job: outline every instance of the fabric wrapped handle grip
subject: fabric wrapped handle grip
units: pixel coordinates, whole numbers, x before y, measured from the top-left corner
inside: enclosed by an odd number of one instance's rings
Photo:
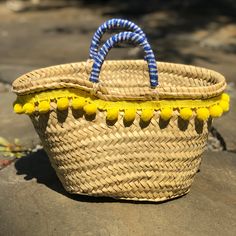
[[[127,42],[131,42],[137,45],[137,44],[143,48],[145,53],[145,60],[147,61],[148,65],[150,80],[151,87],[155,88],[158,84],[158,75],[157,66],[154,54],[150,46],[145,37],[142,37],[141,35],[131,32],[122,32],[120,33],[115,35],[109,38],[102,47],[99,51],[97,55],[94,59],[94,61],[90,77],[90,81],[96,83],[100,82],[99,81],[99,76],[102,65],[110,49],[116,45],[117,43],[126,41]]]
[[[93,59],[97,56],[98,50],[99,45],[102,37],[105,32],[110,29],[124,29],[127,31],[131,31],[141,36],[146,38],[146,36],[140,27],[139,27],[134,23],[130,21],[121,19],[110,19],[102,24],[97,30],[93,36],[92,41],[90,47],[90,58]]]

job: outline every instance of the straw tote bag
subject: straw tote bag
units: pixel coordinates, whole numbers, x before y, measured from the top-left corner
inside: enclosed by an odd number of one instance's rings
[[[194,177],[198,169],[207,140],[209,128],[213,118],[219,117],[229,110],[229,96],[224,92],[226,85],[225,78],[220,74],[214,71],[192,66],[171,63],[157,62],[145,35],[139,27],[128,20],[112,19],[101,25],[96,32],[93,37],[90,49],[90,57],[87,61],[49,67],[33,71],[15,80],[13,84],[13,90],[17,95],[17,99],[13,106],[16,113],[29,115],[56,172],[65,189],[71,193],[98,196],[106,196],[123,199],[157,201],[161,201],[177,197],[188,193]],[[142,48],[145,54],[144,60],[116,60],[104,61],[110,49],[120,42],[129,42]],[[102,47],[98,49],[102,35],[108,30],[117,29],[124,31],[114,35],[106,41]]]

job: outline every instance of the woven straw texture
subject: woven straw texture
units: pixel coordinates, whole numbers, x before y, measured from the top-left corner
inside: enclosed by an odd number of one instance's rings
[[[69,108],[64,111],[56,110],[56,101],[51,101],[51,111],[45,114],[31,114],[31,119],[43,143],[45,149],[57,174],[66,190],[72,193],[100,196],[109,196],[115,198],[138,200],[161,201],[177,197],[186,194],[189,190],[200,164],[203,151],[206,144],[208,132],[211,120],[199,122],[195,113],[189,121],[182,120],[176,112],[168,122],[160,119],[159,111],[155,111],[154,116],[148,124],[141,122],[139,112],[133,123],[126,123],[123,118],[124,114],[120,111],[118,120],[113,123],[106,122],[106,111],[98,111],[95,117],[86,116],[83,111]],[[40,91],[63,88],[75,88],[89,92],[94,96],[101,99],[113,101],[124,100],[133,100],[184,99],[204,99],[219,96],[225,89],[225,78],[216,72],[197,67],[166,63],[158,63],[159,75],[159,86],[151,90],[146,62],[137,60],[133,61],[108,61],[104,63],[100,76],[100,81],[97,85],[89,81],[89,75],[91,71],[91,61],[51,67],[31,72],[17,79],[13,85],[13,89],[19,96]]]
[[[208,130],[208,126],[207,122],[199,122],[193,118],[189,121],[184,121],[174,115],[169,122],[160,121],[158,112],[148,125],[144,124],[137,118],[132,125],[124,122],[121,116],[115,124],[108,124],[104,122],[105,118],[105,112],[99,112],[94,120],[89,117],[84,118],[82,112],[74,112],[70,109],[67,111],[58,111],[54,110],[50,113],[31,117],[34,125],[50,158],[51,162],[66,190],[72,193],[85,194],[99,196],[108,196],[116,198],[123,198],[135,200],[145,200],[160,201],[180,196],[188,192],[194,177],[199,167],[202,153],[206,144]]]
[[[131,60],[109,61],[104,62],[100,75],[100,81],[97,85],[89,81],[93,61],[89,60],[86,62],[68,64],[50,67],[42,69],[36,70],[21,77],[14,81],[13,86],[13,91],[19,95],[52,89],[63,88],[76,88],[90,92],[99,98],[105,100],[154,100],[170,98],[173,99],[204,99],[214,97],[220,95],[224,90],[226,85],[224,76],[214,71],[198,67],[184,65],[171,63],[158,62],[159,86],[154,89],[150,88],[150,81],[146,62],[142,60]]]

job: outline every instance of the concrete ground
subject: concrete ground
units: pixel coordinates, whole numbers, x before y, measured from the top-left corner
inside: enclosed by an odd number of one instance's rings
[[[160,11],[156,10],[142,15],[131,15],[119,9],[106,6],[102,8],[98,5],[62,8],[38,11],[32,11],[16,14],[7,10],[4,4],[0,3],[0,78],[0,223],[0,235],[112,235],[221,235],[236,235],[236,141],[235,137],[236,131],[236,90],[235,86],[236,70],[235,64],[236,58],[236,24],[232,17],[213,13],[205,13],[208,17],[203,17],[198,13],[177,12],[172,10]],[[28,117],[15,115],[12,110],[12,104],[16,96],[10,92],[10,84],[14,79],[22,74],[35,68],[84,60],[88,58],[88,50],[92,34],[101,23],[115,16],[119,16],[135,20],[147,33],[148,37],[159,60],[197,65],[216,70],[225,75],[229,85],[227,89],[232,99],[231,112],[214,122],[214,131],[210,137],[209,148],[219,152],[209,151],[205,153],[200,171],[197,175],[191,191],[188,195],[178,199],[160,204],[124,202],[117,201],[106,198],[94,198],[69,195],[65,192],[52,169],[45,153],[40,147],[40,141],[33,128]],[[109,56],[110,59],[142,58],[142,53],[136,49],[123,47],[114,49]],[[17,150],[29,153],[16,161],[15,152],[2,153],[1,138],[8,140],[11,145],[18,139],[21,145]]]
[[[236,155],[234,154],[225,152],[207,153],[204,156],[200,172],[196,176],[191,192],[184,197],[160,204],[118,201],[107,198],[98,198],[70,195],[65,192],[50,165],[47,157],[43,151],[41,151],[30,156],[18,160],[15,164],[5,168],[0,171],[0,187],[1,191],[0,200],[0,229],[1,235],[30,235],[85,235],[114,236],[133,235],[137,236],[176,235],[192,235],[197,236],[210,235],[214,236],[221,235],[234,236],[236,232],[236,200],[235,196],[236,190]]]

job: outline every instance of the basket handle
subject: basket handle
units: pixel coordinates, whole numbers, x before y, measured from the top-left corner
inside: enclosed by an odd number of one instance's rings
[[[147,37],[146,36],[140,27],[139,27],[134,23],[130,21],[121,19],[117,19],[113,18],[115,19],[111,19],[103,23],[97,30],[94,34],[92,40],[90,47],[90,53],[89,57],[92,59],[93,59],[97,56],[99,44],[102,37],[105,32],[110,29],[124,29],[128,31],[131,31],[143,37]]]
[[[99,76],[101,68],[105,58],[107,55],[110,49],[115,45],[120,42],[129,41],[127,42],[132,42],[141,46],[142,46],[143,49],[145,53],[145,60],[147,61],[150,79],[150,83],[152,88],[155,88],[158,84],[158,75],[157,66],[154,54],[150,46],[145,37],[143,37],[138,34],[131,32],[122,32],[120,33],[115,35],[109,38],[102,47],[99,51],[97,55],[94,59],[94,61],[90,77],[90,81],[96,83],[100,82],[99,81]]]

